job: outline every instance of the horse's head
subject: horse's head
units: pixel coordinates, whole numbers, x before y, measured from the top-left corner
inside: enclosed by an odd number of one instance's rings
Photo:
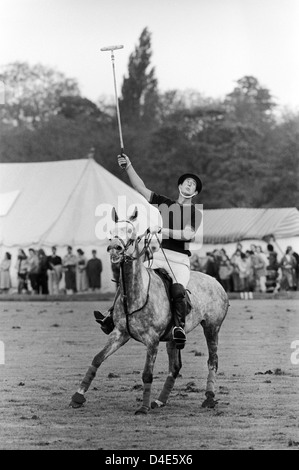
[[[113,208],[112,213],[112,218],[115,224],[114,228],[110,232],[111,236],[109,242],[107,250],[109,252],[111,261],[113,263],[117,263],[123,260],[126,255],[132,256],[135,248],[135,243],[137,236],[136,230],[133,222],[137,219],[138,213],[137,207],[134,212],[128,219],[123,220],[119,220],[118,216],[116,212],[115,208]],[[130,253],[129,250],[130,246],[131,248]]]

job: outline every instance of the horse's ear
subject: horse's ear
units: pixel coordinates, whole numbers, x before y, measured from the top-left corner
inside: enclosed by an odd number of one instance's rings
[[[136,220],[136,219],[138,215],[138,210],[136,206],[135,207],[133,214],[130,216],[129,220],[132,221]]]
[[[112,213],[112,219],[116,224],[118,221],[118,216],[116,211],[114,207],[113,206]]]

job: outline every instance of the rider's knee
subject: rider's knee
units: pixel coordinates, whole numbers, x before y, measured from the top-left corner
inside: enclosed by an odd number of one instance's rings
[[[171,295],[173,299],[184,299],[186,291],[183,285],[178,283],[174,283],[171,287]]]

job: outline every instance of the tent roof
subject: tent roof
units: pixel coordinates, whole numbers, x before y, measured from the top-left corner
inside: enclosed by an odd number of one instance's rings
[[[248,239],[261,239],[266,236],[272,235],[276,238],[283,238],[299,236],[299,211],[295,208],[272,208],[266,209],[244,208],[231,208],[229,209],[224,209],[204,210],[203,215],[203,225],[204,243],[209,244],[228,243]]]
[[[109,172],[91,158],[87,159],[31,163],[8,163],[0,164],[0,243],[8,247],[18,246],[25,247],[32,244],[45,245],[99,245],[107,242],[99,239],[95,231],[100,215],[104,216],[105,208],[110,217],[112,205],[116,207],[121,217],[126,217],[132,205],[132,212],[136,204],[146,211],[147,217],[152,217],[157,211],[138,193],[132,188]],[[145,228],[151,223],[143,217]],[[125,214],[119,210],[120,206],[125,208]]]

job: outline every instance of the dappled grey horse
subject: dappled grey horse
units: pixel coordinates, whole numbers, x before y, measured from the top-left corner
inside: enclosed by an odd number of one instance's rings
[[[121,268],[119,294],[114,304],[113,319],[115,327],[109,336],[106,345],[94,358],[78,390],[72,397],[70,405],[74,408],[80,408],[86,400],[84,395],[87,391],[96,375],[97,370],[106,359],[132,338],[144,344],[147,348],[146,359],[142,376],[143,386],[143,401],[142,406],[138,408],[135,414],[147,414],[150,409],[162,406],[166,404],[182,365],[181,356],[181,350],[176,348],[171,332],[172,314],[169,298],[161,277],[153,270],[146,267],[143,262],[142,252],[139,248],[140,237],[138,237],[133,223],[137,217],[137,211],[127,220],[119,221],[114,209],[113,214],[115,225],[108,248],[112,262],[120,262]],[[190,280],[187,287],[192,307],[186,318],[185,330],[187,334],[200,324],[203,329],[208,349],[208,373],[205,397],[202,407],[215,407],[215,384],[218,361],[217,351],[219,330],[227,312],[229,304],[227,294],[219,283],[212,277],[200,272],[191,271]],[[151,389],[153,378],[153,371],[160,341],[165,341],[169,360],[169,373],[158,399],[151,402]]]

